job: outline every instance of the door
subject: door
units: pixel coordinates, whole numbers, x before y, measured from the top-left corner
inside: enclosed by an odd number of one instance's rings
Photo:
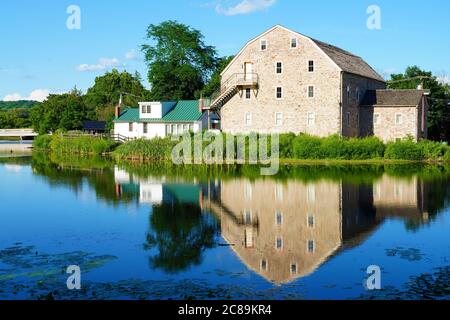
[[[244,70],[245,68],[245,80],[247,81],[251,81],[253,78],[253,63],[247,62],[245,64]]]

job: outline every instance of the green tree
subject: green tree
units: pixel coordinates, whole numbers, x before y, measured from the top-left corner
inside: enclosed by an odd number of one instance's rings
[[[152,87],[151,91],[152,97],[156,100],[174,100],[191,99],[199,95],[205,84],[216,69],[217,65],[216,51],[214,47],[206,45],[203,41],[204,37],[201,32],[186,25],[173,21],[167,21],[157,25],[152,24],[148,27],[147,34],[147,38],[152,44],[143,44],[142,49],[145,54],[145,59],[149,69],[148,74],[148,79]]]
[[[26,128],[31,127],[30,114],[30,109],[9,109],[5,111],[0,111],[0,129]]]
[[[432,73],[421,69],[417,66],[411,66],[406,69],[405,74],[395,74],[391,75],[391,81],[396,81],[394,82],[388,83],[390,89],[416,89],[419,85],[423,83],[424,89],[430,90],[429,103],[430,107],[428,116],[429,116],[428,126],[429,132],[429,138],[433,140],[450,141],[450,88],[448,84],[440,83]]]
[[[121,92],[129,94],[123,96],[123,106],[137,106],[139,101],[145,100],[149,98],[149,91],[145,89],[141,82],[141,77],[137,72],[133,75],[125,71],[121,72],[113,68],[113,70],[95,79],[95,83],[87,92],[85,96],[85,101],[88,108],[96,111],[96,117],[98,120],[111,121],[114,115],[114,109],[119,101]]]
[[[226,56],[228,57],[223,57],[219,59],[216,67],[210,79],[203,89],[201,94],[205,97],[209,97],[214,93],[219,90],[220,90],[221,84],[221,74],[223,71],[229,64],[234,58],[234,56]]]
[[[82,93],[75,88],[69,93],[49,96],[46,101],[31,110],[31,120],[34,130],[40,134],[44,134],[49,132],[53,132],[59,129],[66,130],[78,130],[82,129],[83,121],[89,119],[95,119],[95,113],[86,106]]]

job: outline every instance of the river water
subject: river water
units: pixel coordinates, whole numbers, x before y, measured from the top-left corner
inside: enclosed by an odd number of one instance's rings
[[[260,177],[258,168],[248,167],[197,168],[147,165],[114,164],[103,159],[70,159],[36,154],[31,157],[0,158],[1,209],[0,214],[0,299],[449,299],[450,265],[450,167],[436,166],[359,166],[345,167],[303,166],[283,168],[277,177]],[[66,268],[72,265],[79,266],[82,274],[81,290],[68,290]],[[370,290],[367,286],[368,272],[370,265],[380,269],[381,290]]]

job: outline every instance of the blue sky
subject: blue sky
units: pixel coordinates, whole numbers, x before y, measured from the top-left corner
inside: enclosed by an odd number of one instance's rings
[[[281,24],[298,32],[335,45],[361,56],[383,75],[401,72],[409,65],[418,65],[437,74],[448,81],[450,73],[450,18],[450,0],[413,1],[409,0],[343,0],[339,1],[321,0],[308,1],[290,0],[169,0],[163,1],[141,0],[57,0],[2,0],[0,4],[0,38],[2,45],[0,52],[0,100],[15,100],[21,98],[42,99],[49,92],[56,93],[65,92],[76,86],[84,91],[92,85],[96,77],[115,67],[120,70],[139,71],[145,80],[147,71],[139,49],[145,41],[144,37],[147,26],[171,19],[187,24],[202,31],[207,44],[216,46],[220,55],[236,54],[246,42],[276,24]],[[381,30],[369,30],[365,24],[368,18],[367,9],[370,5],[377,5],[381,10]],[[81,11],[81,30],[69,30],[65,24],[69,16],[66,9],[71,5],[77,5]]]

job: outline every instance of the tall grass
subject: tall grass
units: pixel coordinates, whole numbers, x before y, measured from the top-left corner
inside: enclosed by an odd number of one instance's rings
[[[56,153],[63,154],[94,155],[99,155],[110,152],[118,145],[112,140],[89,136],[69,137],[59,134],[53,135],[43,135],[36,138],[33,145],[35,149],[44,150],[50,150]]]
[[[113,154],[115,158],[119,160],[121,159],[142,160],[146,159],[158,161],[167,161],[171,160],[172,152],[173,149],[177,143],[173,141],[169,138],[154,138],[156,139],[149,140],[141,139],[132,141],[121,145],[115,150]]]

